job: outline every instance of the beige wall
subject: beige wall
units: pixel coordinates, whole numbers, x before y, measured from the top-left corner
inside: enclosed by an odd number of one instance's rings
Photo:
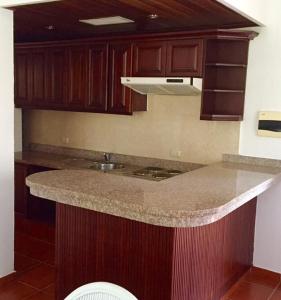
[[[221,153],[238,153],[240,122],[211,122],[199,120],[200,106],[200,97],[170,96],[150,96],[148,100],[148,112],[135,113],[134,116],[122,116],[86,113],[39,111],[31,111],[25,114],[25,136],[29,142],[95,150],[142,156],[186,161],[202,163],[208,163],[221,160]],[[171,156],[172,151],[181,151],[183,155],[179,158]],[[69,144],[65,143],[64,138],[69,138]]]

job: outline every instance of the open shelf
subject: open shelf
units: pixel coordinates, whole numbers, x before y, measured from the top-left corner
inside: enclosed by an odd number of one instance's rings
[[[227,115],[219,114],[221,115],[211,114],[201,114],[200,119],[203,120],[221,121],[241,121],[243,120],[243,116],[239,115]]]
[[[209,67],[234,67],[243,68],[247,68],[247,65],[246,64],[242,64],[226,63],[206,63],[206,66]]]
[[[202,95],[201,113],[200,120],[223,121],[239,121],[243,120],[246,78],[249,40],[214,39],[209,39],[206,44],[206,56]]]

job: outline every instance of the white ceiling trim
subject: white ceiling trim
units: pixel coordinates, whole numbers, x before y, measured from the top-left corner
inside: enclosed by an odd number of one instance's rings
[[[256,11],[258,6],[260,8],[262,3],[262,6],[265,6],[265,0],[258,0],[260,1],[254,0],[256,1],[250,0],[215,0],[218,2],[229,8],[242,16],[255,23],[256,23],[261,26],[264,26],[264,23],[261,17],[261,16],[258,15]],[[263,12],[265,10],[259,9]]]
[[[35,4],[47,2],[61,1],[59,0],[0,0],[0,7],[9,7],[22,5]]]

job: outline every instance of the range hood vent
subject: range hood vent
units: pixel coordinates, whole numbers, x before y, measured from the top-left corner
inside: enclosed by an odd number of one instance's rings
[[[121,83],[126,86],[139,93],[145,95],[149,94],[168,95],[186,95],[191,96],[200,94],[202,89],[202,79],[196,78],[180,78],[146,77],[121,77]]]

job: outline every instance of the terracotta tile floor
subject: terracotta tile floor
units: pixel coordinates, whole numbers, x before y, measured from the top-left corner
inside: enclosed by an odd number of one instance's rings
[[[55,274],[54,265],[54,226],[46,224],[25,219],[18,215],[17,214],[15,222],[15,268],[17,272],[16,277],[11,281],[0,288],[0,300],[55,300],[54,281]]]
[[[15,232],[15,267],[17,274],[13,280],[0,287],[0,300],[55,300],[54,279],[55,274],[54,265],[54,226],[25,219],[16,215]],[[281,300],[281,275],[256,268],[252,268],[239,282],[232,287],[228,293],[224,296],[222,300]]]
[[[243,276],[241,280],[231,288],[229,292],[224,296],[222,300],[281,300],[281,275],[276,273],[271,272],[257,268],[253,268],[244,276]]]

